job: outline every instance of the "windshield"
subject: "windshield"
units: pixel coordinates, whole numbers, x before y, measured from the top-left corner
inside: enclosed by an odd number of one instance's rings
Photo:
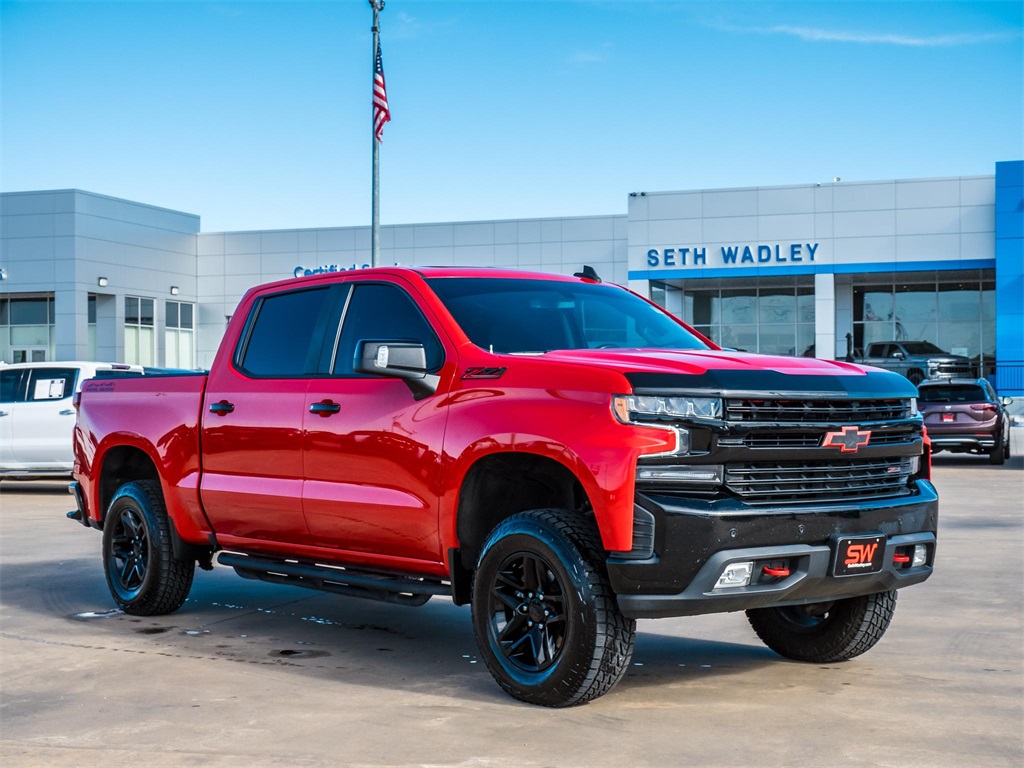
[[[554,350],[645,347],[683,349],[707,349],[706,344],[665,312],[623,289],[610,285],[549,280],[494,278],[452,278],[429,278],[428,283],[472,342],[486,350],[497,353],[541,353]]]
[[[902,344],[908,355],[949,354],[930,342],[924,341],[919,342],[906,342]]]

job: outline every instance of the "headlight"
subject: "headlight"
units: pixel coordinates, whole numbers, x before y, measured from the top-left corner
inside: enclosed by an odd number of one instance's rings
[[[722,401],[718,398],[679,396],[617,395],[613,397],[612,408],[617,419],[623,423],[640,423],[662,421],[675,421],[685,419],[701,419],[705,420],[720,419],[722,411]]]
[[[917,398],[910,398],[909,403],[909,414],[911,417],[915,417],[919,414]]]

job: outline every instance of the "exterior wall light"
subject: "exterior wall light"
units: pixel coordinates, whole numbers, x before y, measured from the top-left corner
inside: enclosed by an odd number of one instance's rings
[[[170,288],[170,294],[174,296],[180,295],[179,294],[181,289],[177,286],[173,286],[173,284]]]
[[[106,287],[108,284],[108,278],[102,276],[97,279],[98,286],[102,287]]]

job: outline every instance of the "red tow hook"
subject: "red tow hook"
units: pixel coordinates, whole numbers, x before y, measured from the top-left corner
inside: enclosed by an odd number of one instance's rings
[[[764,566],[763,569],[764,574],[773,577],[786,577],[790,575],[790,569],[783,567],[774,568],[768,566]]]
[[[911,556],[904,554],[895,554],[893,560],[894,564],[905,564],[911,562]]]

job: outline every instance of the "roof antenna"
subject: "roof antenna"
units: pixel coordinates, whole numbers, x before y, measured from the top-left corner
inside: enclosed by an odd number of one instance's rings
[[[581,272],[574,273],[573,277],[577,277],[599,283],[603,282],[593,267],[589,265],[584,265]]]

